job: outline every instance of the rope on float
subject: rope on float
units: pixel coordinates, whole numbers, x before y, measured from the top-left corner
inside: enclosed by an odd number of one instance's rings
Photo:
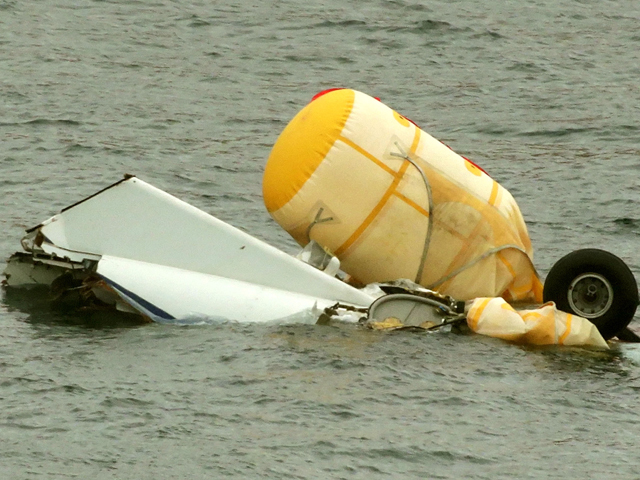
[[[425,173],[421,167],[405,153],[399,143],[395,142],[396,147],[400,150],[400,154],[392,152],[390,154],[391,156],[401,158],[407,161],[416,168],[421,176],[426,188],[427,194],[427,200],[428,222],[424,245],[419,267],[416,276],[415,283],[420,284],[423,275],[423,271],[430,243],[432,230],[432,207],[433,205],[431,188]]]

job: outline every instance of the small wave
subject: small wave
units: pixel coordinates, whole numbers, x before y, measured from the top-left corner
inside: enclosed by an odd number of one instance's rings
[[[638,219],[627,217],[622,217],[616,219],[612,222],[616,233],[621,234],[640,234],[640,219]]]
[[[9,422],[0,423],[0,427],[2,427],[5,429],[11,428],[21,430],[34,430],[47,428],[42,425],[33,425],[25,423],[13,422],[9,421]]]
[[[502,126],[492,125],[485,125],[480,127],[476,130],[480,133],[499,136],[500,135],[509,135],[514,133],[514,129],[510,128],[506,128]]]
[[[314,25],[313,27],[346,27],[363,26],[367,25],[365,21],[357,20],[351,20],[335,21],[327,20]]]
[[[412,448],[382,448],[372,449],[365,452],[360,452],[359,454],[366,457],[378,459],[383,458],[407,461],[413,463],[422,463],[426,457],[430,458],[434,463],[446,462],[448,463],[453,462],[464,461],[476,464],[486,464],[497,463],[493,459],[467,453],[449,450],[425,449],[417,446]]]
[[[136,407],[145,408],[155,404],[154,402],[141,400],[137,398],[131,397],[108,397],[99,404],[105,407]]]
[[[237,173],[239,172],[239,168],[219,165],[212,165],[210,168],[214,171],[232,173]]]
[[[449,451],[451,450],[432,450],[434,451],[429,451],[429,455],[438,458],[445,460],[452,461],[459,461],[463,460],[475,464],[486,464],[499,463],[492,459],[483,457],[481,456],[464,453]]]
[[[546,72],[546,69],[532,62],[516,62],[507,68],[507,70],[514,71],[530,73],[542,73]]]
[[[640,226],[640,219],[636,219],[627,217],[623,217],[614,220],[613,223],[623,226],[627,226],[636,227]]]
[[[630,124],[626,125],[618,125],[615,130],[620,130],[634,132],[638,132],[640,129],[640,125],[636,124]]]
[[[40,118],[38,119],[31,120],[24,122],[0,122],[0,126],[11,126],[40,125],[65,125],[78,126],[82,123],[74,120],[66,119],[46,119]]]
[[[223,203],[230,202],[255,203],[255,199],[251,195],[247,196],[242,194],[219,194],[217,195],[210,195],[208,198],[213,198],[217,201],[219,201]],[[207,197],[201,194],[205,199]]]
[[[365,38],[364,41],[372,45],[378,45],[386,50],[396,50],[406,47],[405,43],[401,42],[396,39],[382,38]]]
[[[492,30],[487,30],[481,34],[479,35],[482,36],[488,36],[491,38],[498,39],[505,38],[504,36],[497,32]]]
[[[346,20],[338,21],[326,20],[324,21],[312,24],[300,25],[291,25],[283,27],[282,30],[293,31],[303,30],[308,31],[317,28],[321,29],[328,28],[360,28],[364,27],[368,29],[372,27],[368,27],[366,22],[361,20]]]
[[[78,144],[79,143],[74,143],[65,148],[65,153],[69,153],[73,152],[84,151],[92,150],[95,148],[94,147],[86,145]]]
[[[25,99],[29,98],[28,97],[28,96],[15,90],[10,90],[2,92],[2,95],[8,98]],[[0,41],[0,45],[4,44],[5,43],[10,43],[8,42],[4,42]]]
[[[432,12],[433,10],[432,8],[422,4],[414,4],[410,5],[403,5],[405,9],[411,11]]]
[[[440,33],[451,33],[463,31],[467,31],[469,29],[456,27],[450,23],[445,21],[433,20],[428,19],[417,22],[412,25],[399,27],[397,26],[388,28],[389,31],[396,32],[405,32],[418,34],[422,34],[429,33],[427,34]]]
[[[200,19],[195,19],[188,25],[191,27],[199,27],[210,26],[211,24],[210,22]]]
[[[419,32],[430,32],[435,30],[439,30],[441,31],[446,30],[450,30],[454,28],[450,23],[445,21],[429,20],[424,20],[420,22],[412,30]]]
[[[527,131],[519,133],[518,136],[527,137],[560,137],[591,132],[597,129],[590,127],[585,127],[583,128],[564,128],[549,130],[551,129],[541,130]]]
[[[191,15],[182,17],[179,21],[185,22],[189,22],[187,26],[195,28],[202,27],[211,26],[211,22],[205,20],[197,15],[193,14]]]

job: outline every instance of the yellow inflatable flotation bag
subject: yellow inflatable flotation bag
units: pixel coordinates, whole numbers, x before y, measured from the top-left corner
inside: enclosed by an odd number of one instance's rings
[[[314,240],[341,260],[341,268],[364,284],[405,278],[458,299],[501,296],[508,300],[542,301],[541,284],[533,265],[531,243],[519,208],[511,195],[481,169],[420,129],[415,124],[376,99],[355,90],[338,89],[319,96],[299,112],[283,131],[273,148],[265,168],[263,183],[264,202],[271,216],[302,246]]]

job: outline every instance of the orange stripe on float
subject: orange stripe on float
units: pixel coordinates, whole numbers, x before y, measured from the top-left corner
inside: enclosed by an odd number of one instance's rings
[[[516,277],[516,273],[511,264],[506,260],[500,251],[497,255],[500,260],[505,266],[508,270],[512,276],[513,279],[517,278]]]
[[[523,295],[533,290],[534,286],[531,280],[530,278],[530,282],[524,283],[517,285],[513,285],[509,287],[509,291],[518,298],[522,295]]]
[[[488,304],[493,298],[484,298],[477,307],[473,307],[469,312],[467,318],[468,322],[468,326],[475,332],[477,330],[477,326],[481,315],[486,308]]]
[[[497,196],[494,203],[494,206],[499,204],[501,202],[504,190],[504,189],[499,186]]]
[[[565,332],[563,334],[558,340],[558,345],[562,345],[565,343],[564,342],[571,332],[571,328],[573,315],[569,314],[567,314],[567,319]]]
[[[406,161],[404,161],[397,175],[387,190],[383,195],[381,199],[362,223],[354,232],[334,253],[335,256],[339,256],[347,250],[362,234],[370,225],[386,204],[391,196],[394,192],[407,169],[410,163]]]
[[[544,317],[545,316],[541,313],[536,311],[530,311],[532,312],[522,313],[520,314],[521,318],[526,322],[533,320],[538,320]]]
[[[409,198],[402,194],[396,191],[396,192],[392,193],[401,200],[403,201],[423,215],[427,217],[429,216],[429,212]]]
[[[450,272],[456,270],[458,265],[469,255],[470,239],[476,238],[477,231],[481,229],[484,225],[480,222],[478,222],[471,232],[466,236],[462,236],[456,233],[449,231],[449,233],[457,237],[464,244],[450,263],[447,269]]]
[[[516,285],[511,285],[508,290],[514,298],[518,298],[534,289],[534,285],[531,276],[530,282],[522,284]],[[515,282],[517,275],[513,267],[503,255],[501,251],[497,255],[498,259],[502,262],[512,276],[512,277]],[[537,301],[537,295],[536,298]]]
[[[338,257],[354,244],[362,234],[372,223],[394,193],[405,173],[411,163],[405,159],[402,164],[398,172],[394,172],[395,178],[378,203],[362,223],[344,243],[334,251],[334,255]],[[419,144],[421,134],[421,130],[415,126],[415,131],[410,154],[414,154]],[[376,158],[372,156],[370,158]],[[354,143],[353,145],[357,147]]]
[[[493,206],[498,202],[496,202],[498,195],[499,191],[499,187],[498,183],[494,181],[493,184],[492,189],[488,203],[492,206]]]
[[[410,150],[413,155],[416,151],[419,144],[420,139],[421,135],[421,131],[420,128],[416,127],[415,126],[415,130],[413,142]]]
[[[365,150],[354,142],[343,136],[340,136],[336,139],[342,142],[349,146],[384,170],[393,175],[396,176],[398,172],[397,172],[388,166],[373,155]]]

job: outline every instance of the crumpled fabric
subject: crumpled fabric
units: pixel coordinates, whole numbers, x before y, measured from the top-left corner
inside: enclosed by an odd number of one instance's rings
[[[607,343],[594,325],[587,319],[558,310],[553,302],[549,302],[535,309],[517,311],[502,298],[477,298],[471,301],[467,315],[467,323],[471,330],[479,334],[519,343],[537,345],[559,345],[590,346],[609,348]]]

